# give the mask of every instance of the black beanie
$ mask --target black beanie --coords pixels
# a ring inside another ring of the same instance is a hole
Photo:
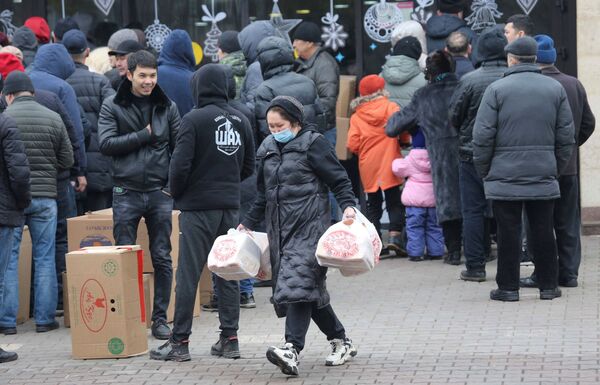
[[[32,83],[28,75],[23,72],[19,71],[12,71],[7,77],[4,82],[4,86],[1,92],[5,95],[8,95],[26,91],[34,93],[34,88]]]
[[[443,13],[454,14],[464,11],[465,5],[463,0],[436,0],[435,2],[437,10]]]
[[[304,21],[295,30],[293,35],[293,39],[296,40],[296,39],[305,41],[318,43],[322,41],[321,34],[321,30],[318,25],[313,22]]]
[[[78,24],[75,19],[71,17],[67,17],[67,18],[59,20],[56,24],[54,30],[54,34],[58,39],[62,40],[65,33],[71,30],[75,29],[79,30],[80,29]]]
[[[242,50],[241,49],[238,38],[238,32],[232,30],[223,32],[219,38],[218,43],[218,47],[225,53],[230,53]]]
[[[406,36],[398,41],[394,47],[392,52],[393,56],[406,56],[418,60],[422,53],[422,48],[420,43],[418,39],[412,36]]]
[[[481,34],[477,42],[477,46],[478,62],[507,59],[504,49],[508,43],[503,31],[499,28],[495,27],[485,31]]]
[[[302,104],[296,99],[290,96],[276,96],[271,102],[267,110],[267,114],[272,107],[279,107],[283,109],[292,119],[298,122],[303,123],[304,119],[304,108]]]

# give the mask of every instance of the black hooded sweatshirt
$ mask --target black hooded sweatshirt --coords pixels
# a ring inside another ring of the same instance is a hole
[[[183,117],[170,165],[170,189],[177,208],[183,211],[226,209],[240,209],[240,182],[253,173],[255,165],[255,153],[253,135],[249,121],[243,114],[228,105],[228,77],[224,66],[216,64],[208,64],[196,71],[191,79],[192,93],[197,107]]]

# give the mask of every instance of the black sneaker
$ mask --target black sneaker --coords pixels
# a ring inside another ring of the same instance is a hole
[[[495,289],[490,292],[490,298],[491,300],[502,301],[519,301],[519,291],[517,290],[513,291],[497,289]]]
[[[484,282],[486,279],[486,272],[481,270],[472,270],[468,269],[461,272],[460,277],[461,280],[475,282]]]
[[[239,344],[237,336],[233,336],[227,337],[220,336],[219,340],[211,347],[211,355],[227,358],[233,359],[237,359],[241,357],[239,349]]]
[[[299,363],[297,351],[291,343],[286,343],[282,348],[278,348],[273,346],[269,347],[267,351],[266,356],[269,361],[275,365],[279,367],[283,374],[294,376],[298,376],[298,367]]]
[[[59,328],[59,324],[56,320],[49,324],[37,325],[36,326],[36,332],[39,333],[48,332]]]
[[[240,296],[240,307],[243,308],[256,308],[256,305],[254,297],[252,293],[241,293]]]
[[[15,327],[0,327],[0,333],[4,334],[5,335],[13,335],[17,334],[17,328]]]
[[[188,345],[189,341],[176,342],[170,339],[166,343],[157,348],[150,351],[150,358],[156,360],[171,361],[182,362],[191,360]]]
[[[519,286],[523,288],[538,288],[538,283],[534,276],[529,276],[531,277],[521,278],[520,278],[519,282]]]
[[[551,300],[562,296],[562,294],[561,290],[557,287],[553,289],[540,290],[540,299],[543,300]]]
[[[202,310],[210,312],[214,312],[218,311],[218,301],[216,296],[214,295],[212,295],[209,304],[202,304],[201,307]]]
[[[168,340],[171,336],[171,331],[169,327],[166,323],[165,321],[159,320],[152,323],[151,330],[152,334],[156,339],[161,340]]]
[[[9,352],[4,350],[0,348],[0,363],[2,363],[14,361],[18,359],[18,357],[17,353],[13,352]]]
[[[445,259],[444,258],[444,263],[457,266],[461,264],[461,255],[460,251],[455,251],[453,252],[449,252]]]

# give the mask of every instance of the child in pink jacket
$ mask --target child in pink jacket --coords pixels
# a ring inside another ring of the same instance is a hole
[[[419,131],[413,138],[413,148],[405,159],[395,159],[392,164],[392,171],[397,177],[407,178],[402,194],[402,202],[406,208],[407,253],[411,261],[421,261],[425,258],[430,259],[442,259],[444,252],[444,239],[442,229],[438,224],[435,206],[435,198],[429,157],[425,145],[425,139]],[[427,254],[424,253],[427,248]]]

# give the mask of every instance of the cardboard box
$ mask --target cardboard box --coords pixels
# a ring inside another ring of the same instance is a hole
[[[24,226],[18,262],[18,279],[19,305],[16,320],[17,324],[21,324],[27,321],[30,317],[30,300],[31,282],[32,260],[32,243],[30,233],[28,227]]]
[[[350,117],[350,104],[352,100],[356,97],[356,76],[341,75],[339,79],[339,92],[337,101],[336,106],[336,117],[346,118]]]
[[[85,215],[68,219],[68,251],[75,251],[84,247],[101,246],[114,246],[112,209],[107,209],[89,213]],[[139,225],[136,243],[140,245],[144,251],[144,263],[143,272],[154,272],[151,260],[151,256],[149,246],[149,238],[147,229],[144,218],[142,218]],[[174,210],[172,216],[172,229],[171,240],[172,248],[171,255],[174,269],[177,265],[179,249],[179,211]]]
[[[69,253],[66,257],[69,306],[73,357],[78,359],[127,357],[145,353],[148,349],[142,268],[143,259],[141,247],[135,246],[91,247]]]
[[[336,120],[337,137],[336,138],[336,154],[339,160],[347,160],[351,158],[353,154],[349,151],[347,147],[349,127],[350,127],[350,118],[342,118],[338,117]]]
[[[209,305],[211,298],[213,294],[213,289],[211,273],[206,264],[202,273],[199,285],[199,297],[201,305]]]
[[[70,319],[69,296],[69,290],[65,289],[64,291],[63,289],[63,306],[64,314],[63,319],[64,327],[66,328],[70,328]],[[66,272],[62,272],[62,278],[63,286],[64,288],[68,288],[68,281]]]

